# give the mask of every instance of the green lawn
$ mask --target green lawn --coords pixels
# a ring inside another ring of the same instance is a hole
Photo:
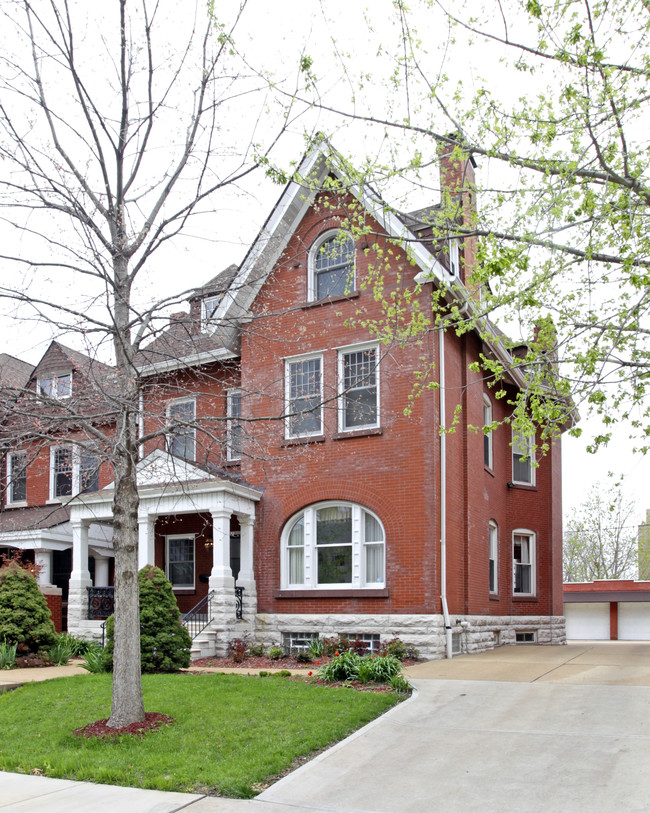
[[[111,675],[98,674],[31,683],[0,696],[0,769],[28,773],[38,769],[48,776],[165,790],[192,791],[247,798],[255,795],[258,784],[290,767],[296,758],[340,740],[402,699],[399,695],[358,692],[347,688],[328,688],[278,677],[254,677],[219,674],[189,675],[144,675],[145,710],[171,715],[176,722],[140,738],[123,736],[101,741],[75,737],[71,731],[110,714]]]

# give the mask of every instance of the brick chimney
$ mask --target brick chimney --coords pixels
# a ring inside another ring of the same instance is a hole
[[[462,234],[472,229],[475,220],[476,208],[475,159],[465,153],[460,145],[457,134],[452,134],[444,141],[439,141],[437,149],[440,165],[441,204],[449,217],[449,238],[459,237],[460,257],[460,278],[465,284],[475,264],[476,246],[476,238],[472,236],[463,238]],[[477,292],[472,292],[470,287],[472,294],[478,296]]]

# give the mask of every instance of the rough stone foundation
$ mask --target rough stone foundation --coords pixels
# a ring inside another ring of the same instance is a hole
[[[283,632],[317,632],[322,638],[343,634],[349,636],[378,633],[382,642],[396,637],[415,646],[425,658],[445,658],[445,633],[443,615],[293,615],[257,614],[251,631],[255,640],[268,646],[281,641]],[[454,638],[454,654],[473,653],[489,650],[501,645],[517,644],[517,633],[534,633],[535,644],[562,645],[566,643],[565,617],[561,616],[465,616],[453,615],[451,619]]]

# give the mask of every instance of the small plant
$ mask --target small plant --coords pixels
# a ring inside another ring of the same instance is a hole
[[[266,653],[266,649],[264,644],[260,643],[250,644],[249,651],[249,655],[253,657],[263,657]]]
[[[401,661],[408,659],[409,660],[414,660],[418,658],[420,652],[413,645],[402,641],[398,638],[394,638],[384,644],[381,651],[381,656],[392,656],[397,658]]]
[[[363,656],[369,654],[369,643],[358,638],[349,643],[349,649],[359,655]]]
[[[15,666],[16,656],[17,644],[8,644],[5,640],[0,643],[0,669],[10,669]]]
[[[301,663],[309,663],[312,661],[312,657],[311,653],[309,649],[301,649],[297,650],[295,656],[297,661]]]
[[[338,682],[358,679],[358,673],[359,663],[362,659],[360,656],[353,652],[346,651],[336,655],[333,659],[323,666],[319,671],[319,677],[326,682]]]
[[[96,643],[90,643],[84,656],[84,661],[80,666],[91,673],[102,673],[106,671],[103,655],[103,651],[100,645]]]
[[[48,658],[58,666],[67,664],[75,655],[75,648],[65,635],[61,635],[58,640],[48,651]]]
[[[412,688],[404,676],[400,673],[393,676],[390,681],[391,688],[395,691],[401,693],[410,693]]]
[[[273,660],[278,660],[284,657],[284,652],[283,648],[277,645],[274,645],[269,648],[268,654],[269,658]]]
[[[345,635],[337,636],[322,638],[323,649],[321,654],[327,656],[331,657],[338,653],[346,651],[350,645],[349,640]]]
[[[66,632],[60,636],[59,641],[65,640],[72,651],[72,657],[81,657],[85,655],[89,649],[96,647],[96,642],[91,641],[81,638],[76,637],[71,634]]]
[[[312,659],[314,659],[322,657],[324,652],[324,643],[322,638],[318,637],[311,640],[309,646],[309,652]]]
[[[289,670],[283,669],[276,673],[275,674],[276,677],[282,677],[286,678],[287,677],[291,677],[291,673]]]
[[[239,638],[234,638],[229,641],[227,647],[227,656],[237,663],[242,663],[250,652],[250,648],[248,640],[246,636]]]
[[[260,670],[259,675],[261,677],[267,677],[269,674],[270,673],[266,670]]]

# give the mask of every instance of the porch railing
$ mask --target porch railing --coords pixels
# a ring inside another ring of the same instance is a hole
[[[114,587],[110,586],[104,587],[87,587],[88,595],[88,619],[104,619],[114,613]]]
[[[214,616],[212,604],[215,597],[215,591],[211,591],[202,599],[187,613],[183,616],[182,622],[187,629],[193,641],[210,623]],[[243,595],[244,587],[235,586],[235,595],[236,605],[235,612],[236,618],[240,621],[243,617]]]
[[[214,597],[214,591],[211,591],[188,612],[184,615],[182,620],[183,624],[187,629],[192,640],[198,636],[202,630],[206,628],[213,618],[212,601]]]

